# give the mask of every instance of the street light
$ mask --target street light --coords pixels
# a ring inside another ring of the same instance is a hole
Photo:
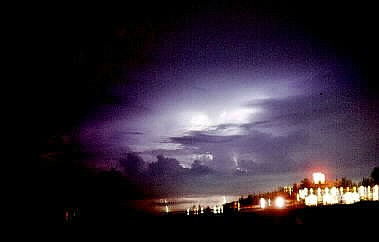
[[[275,200],[275,206],[278,208],[283,208],[285,204],[285,201],[283,197],[277,197]]]
[[[263,210],[266,206],[266,200],[264,198],[260,198],[260,206]]]

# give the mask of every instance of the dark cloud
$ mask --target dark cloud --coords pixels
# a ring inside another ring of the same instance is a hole
[[[368,103],[349,95],[341,95],[337,92],[333,95],[320,95],[302,96],[278,100],[268,100],[258,104],[266,111],[262,116],[263,121],[248,124],[243,128],[252,129],[280,130],[282,132],[288,130],[300,130],[309,137],[308,142],[301,145],[302,147],[303,160],[321,159],[328,160],[334,165],[335,162],[343,160],[343,163],[347,166],[355,164],[370,164],[374,162],[369,159],[377,150],[376,146],[377,120],[377,112],[372,109]],[[352,147],[357,148],[352,156]]]
[[[124,132],[125,134],[130,135],[143,135],[144,133],[143,132],[133,131],[128,131]]]
[[[202,143],[206,144],[213,143],[228,143],[235,139],[239,137],[240,136],[224,136],[210,135],[205,132],[190,132],[190,134],[185,136],[177,137],[172,137],[170,138],[172,142],[177,143],[184,145],[191,146],[197,146]]]
[[[374,155],[378,149],[376,140],[377,126],[377,113],[358,98],[349,94],[342,94],[337,90],[332,90],[328,93],[292,96],[286,98],[261,100],[250,103],[247,107],[258,107],[263,110],[254,121],[244,124],[222,124],[209,131],[194,131],[180,137],[171,137],[172,142],[182,145],[184,149],[197,148],[196,152],[203,153],[209,152],[213,154],[213,159],[209,160],[206,164],[216,170],[233,170],[237,168],[247,169],[251,172],[255,171],[278,172],[293,169],[299,169],[309,163],[320,162],[333,167],[344,165],[348,167],[365,164],[372,165],[375,161]],[[230,128],[238,128],[242,134],[234,135],[218,135],[217,132]]]
[[[183,168],[176,159],[172,158],[165,157],[162,155],[158,155],[157,158],[157,162],[155,162],[151,163],[149,168],[152,175],[155,176],[161,177],[162,176],[178,176],[183,170]]]
[[[372,164],[376,162],[378,125],[376,92],[377,68],[368,56],[377,50],[377,38],[371,34],[375,28],[371,6],[335,5],[312,4],[313,11],[303,4],[262,2],[228,3],[194,1],[183,4],[137,4],[115,15],[114,22],[91,21],[96,14],[87,19],[80,10],[72,18],[73,22],[63,22],[45,30],[51,34],[44,43],[49,49],[46,59],[53,65],[43,69],[46,73],[46,82],[36,84],[31,96],[41,98],[35,104],[37,129],[42,143],[49,135],[72,130],[79,133],[76,141],[89,162],[107,162],[117,160],[122,152],[135,152],[145,159],[131,155],[122,158],[121,166],[128,174],[151,182],[158,177],[168,177],[178,179],[184,174],[201,174],[208,170],[228,172],[238,169],[254,172],[282,172],[318,160],[337,167]],[[217,118],[225,107],[228,114],[237,115],[240,108],[259,110],[246,118]],[[190,123],[195,113],[204,114],[210,124]],[[199,161],[191,156],[212,153],[212,158]],[[60,154],[52,150],[45,153],[49,160]],[[351,19],[358,10],[368,14]],[[181,111],[191,113],[183,118]]]
[[[144,160],[141,157],[134,153],[128,153],[126,157],[127,158],[122,158],[119,160],[120,164],[127,176],[137,177],[141,175],[147,171],[148,167]]]
[[[320,120],[324,121],[334,116],[343,114],[346,115],[353,114],[353,103],[354,101],[352,97],[346,97],[335,95],[323,94],[325,95],[315,94],[317,95],[305,96],[295,96],[282,99],[271,99],[252,103],[248,106],[255,107],[259,107],[263,108],[264,112],[260,118],[262,120],[244,125],[245,128],[253,128],[261,125],[267,127],[284,125],[282,126],[302,125],[313,121]]]
[[[170,150],[172,149],[152,149],[154,150],[150,150],[146,151],[140,153],[143,154],[147,154],[156,157],[159,155],[169,156],[170,157],[175,156],[181,154],[186,154],[186,150],[180,149]]]
[[[293,132],[283,136],[275,136],[255,130],[252,130],[243,135],[227,136],[206,135],[199,132],[194,133],[191,135],[180,137],[173,137],[173,141],[185,146],[196,147],[198,148],[197,152],[209,152],[213,155],[213,159],[208,161],[205,164],[217,170],[224,171],[231,171],[241,166],[238,163],[239,157],[249,156],[250,157],[249,161],[244,161],[254,163],[257,167],[269,164],[273,172],[282,169],[287,170],[293,161],[291,157],[292,152],[295,152],[297,147],[307,141],[307,135],[303,132]],[[246,164],[243,168],[247,168]],[[252,168],[253,166],[248,167]]]
[[[156,157],[157,161],[149,162],[144,161],[143,158],[136,153],[127,153],[124,158],[119,159],[121,170],[123,174],[131,183],[143,188],[146,195],[160,196],[178,193],[185,193],[189,191],[188,189],[194,186],[196,179],[204,179],[205,176],[211,176],[215,179],[219,179],[216,172],[198,160],[195,160],[190,168],[183,168],[177,159],[163,156],[164,155],[159,155]]]
[[[198,174],[201,175],[208,174],[213,172],[213,170],[208,167],[207,166],[203,164],[203,162],[199,160],[195,160],[191,166],[191,174],[198,175]]]

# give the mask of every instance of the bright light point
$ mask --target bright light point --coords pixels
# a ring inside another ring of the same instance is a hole
[[[347,204],[351,204],[354,203],[354,197],[353,193],[349,192],[345,192],[347,193],[343,194],[342,199],[343,203]]]
[[[307,191],[304,189],[299,189],[298,194],[301,199],[305,199],[305,198],[307,195]]]
[[[379,189],[378,185],[375,185],[373,188],[373,199],[374,201],[378,201],[379,199]]]
[[[319,172],[315,172],[314,174],[313,172],[313,180],[315,184],[324,184],[325,182],[325,175],[323,173]]]
[[[283,208],[285,204],[285,201],[283,197],[277,197],[275,200],[275,206],[278,208]]]
[[[323,205],[329,204],[333,204],[333,200],[331,195],[329,194],[324,194],[323,197]]]
[[[266,206],[266,200],[264,198],[260,198],[260,206],[263,210]]]
[[[364,187],[361,185],[358,189],[358,194],[359,192],[360,199],[364,199],[365,197],[365,187]]]
[[[330,190],[331,198],[331,203],[334,204],[338,203],[339,202],[338,193],[338,189],[336,187],[332,187]]]
[[[305,198],[305,204],[308,206],[316,206],[317,204],[317,196],[313,194],[311,194]]]

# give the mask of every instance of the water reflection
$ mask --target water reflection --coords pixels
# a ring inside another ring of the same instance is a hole
[[[204,196],[194,196],[172,197],[161,198],[155,199],[141,200],[135,201],[135,205],[137,209],[145,210],[148,209],[152,213],[157,215],[162,214],[180,212],[185,212],[195,207],[199,209],[199,213],[207,208],[222,207],[223,204],[238,200],[239,196],[227,195],[212,195],[208,196],[206,195]]]

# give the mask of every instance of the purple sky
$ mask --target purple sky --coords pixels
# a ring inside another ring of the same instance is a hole
[[[126,152],[135,152],[147,163],[155,162],[160,154],[177,160],[182,167],[189,168],[195,160],[200,160],[201,164],[224,174],[232,173],[237,170],[246,172],[250,176],[266,174],[270,177],[287,172],[302,172],[323,167],[336,177],[348,175],[355,179],[367,174],[378,162],[376,157],[378,132],[376,102],[369,90],[372,67],[367,60],[362,61],[364,53],[371,42],[364,35],[370,32],[370,22],[362,19],[356,23],[367,27],[367,33],[357,27],[348,28],[344,24],[350,25],[355,22],[349,19],[349,12],[337,14],[333,9],[325,10],[324,16],[316,13],[324,7],[318,5],[311,13],[308,7],[296,5],[244,4],[204,4],[194,2],[180,7],[175,5],[170,10],[160,5],[157,11],[139,6],[130,9],[110,24],[89,24],[85,22],[75,29],[78,39],[68,37],[73,45],[75,70],[87,67],[86,72],[77,71],[87,82],[81,85],[76,97],[81,106],[88,107],[73,126],[82,150],[90,155],[88,161],[95,167],[111,160],[116,161]],[[362,173],[345,173],[355,167],[364,168]],[[91,93],[82,95],[82,90]],[[288,182],[296,182],[295,177]]]

